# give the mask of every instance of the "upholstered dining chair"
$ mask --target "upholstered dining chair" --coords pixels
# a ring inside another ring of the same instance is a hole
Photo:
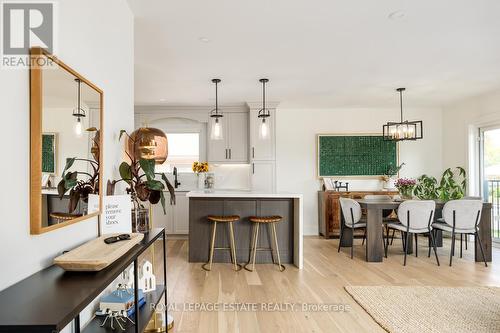
[[[484,255],[484,251],[481,240],[478,234],[478,227],[481,215],[483,204],[482,200],[461,200],[454,200],[447,202],[443,208],[443,215],[442,222],[437,222],[432,224],[432,228],[450,232],[451,232],[451,241],[450,260],[449,265],[452,266],[452,259],[454,255],[455,247],[455,234],[470,234],[474,235],[478,242],[485,265],[487,268],[487,263]]]
[[[440,265],[435,243],[434,236],[432,233],[432,223],[435,210],[435,202],[431,200],[426,201],[414,200],[409,200],[400,204],[398,211],[398,215],[399,223],[391,222],[386,224],[389,229],[395,229],[407,234],[403,243],[404,255],[404,266],[406,266],[408,247],[411,235],[415,235],[415,255],[418,256],[417,234],[423,234],[428,233],[433,247],[438,267]],[[387,251],[389,244],[389,237],[386,238],[387,243],[385,249],[387,258]],[[430,257],[430,251],[428,256]]]
[[[352,199],[346,198],[339,198],[342,212],[344,219],[343,224],[340,229],[340,234],[338,252],[340,252],[342,240],[344,236],[344,229],[348,228],[352,229],[351,236],[351,250],[350,255],[353,260],[354,236],[354,230],[357,229],[366,228],[366,220],[362,220],[362,212],[360,204],[356,201]]]

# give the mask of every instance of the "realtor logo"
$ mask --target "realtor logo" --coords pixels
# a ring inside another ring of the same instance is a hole
[[[5,1],[1,3],[2,33],[2,67],[21,67],[29,64],[29,59],[30,47],[37,46],[44,48],[50,53],[54,53],[55,45],[55,17],[54,10],[55,4],[52,2],[37,2]]]

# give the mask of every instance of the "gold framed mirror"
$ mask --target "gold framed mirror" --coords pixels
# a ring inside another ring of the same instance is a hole
[[[30,166],[30,234],[40,234],[82,221],[99,215],[101,211],[103,183],[102,179],[103,159],[103,91],[53,55],[40,48],[31,48],[30,77]]]

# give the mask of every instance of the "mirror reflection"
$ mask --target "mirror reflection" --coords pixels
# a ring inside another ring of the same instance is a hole
[[[43,68],[42,75],[42,180],[42,228],[69,221],[99,210],[99,199],[97,195],[99,191],[100,119],[100,93],[64,68],[56,64],[51,64],[49,68]]]

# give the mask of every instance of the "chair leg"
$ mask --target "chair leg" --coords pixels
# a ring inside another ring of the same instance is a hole
[[[350,256],[351,254],[351,259],[353,259],[353,255],[354,243],[354,230],[356,229],[352,228],[351,229],[351,249]]]
[[[408,253],[407,249],[409,242],[410,232],[406,232],[406,237],[404,253],[404,266],[406,266],[407,256],[407,251]]]
[[[430,258],[431,252],[432,242],[433,236],[431,235],[432,231],[430,230],[429,229],[428,242],[428,258]]]
[[[467,252],[468,248],[468,234],[465,234],[465,249]]]
[[[463,253],[462,249],[463,245],[463,234],[460,234],[460,258],[463,258]]]
[[[485,266],[486,267],[488,267],[484,253],[484,251],[481,240],[479,236],[477,231],[476,230],[475,237],[478,241],[480,248],[483,259]]]
[[[394,237],[395,239],[395,234],[396,230],[394,228],[393,230],[391,240],[390,246],[391,245],[393,245]]]
[[[255,264],[254,264],[252,269],[247,268],[252,262],[255,263],[255,259],[257,244],[258,223],[253,223],[252,229],[253,227],[252,234],[251,245],[249,259],[247,263],[244,266],[245,269],[251,272],[255,270]]]
[[[342,225],[340,229],[339,244],[338,249],[338,253],[340,253],[341,247],[342,242],[343,234],[344,227]]]
[[[388,256],[389,239],[389,228],[390,227],[386,226],[386,236],[384,242],[385,240],[385,249],[384,247],[385,253],[385,258],[389,257]]]
[[[282,272],[285,270],[285,266],[282,265],[281,262],[280,258],[279,247],[277,238],[276,229],[275,230],[276,223],[272,223],[272,231],[275,245],[278,261],[279,270]]]
[[[211,271],[212,267],[213,258],[215,245],[216,232],[217,222],[213,222],[212,231],[212,236],[210,250],[209,258],[209,262],[202,265],[202,268],[207,271]],[[207,270],[206,266],[208,263],[209,267]]]
[[[418,235],[416,234],[414,234],[415,240],[415,256],[418,257]]]
[[[256,230],[255,231],[255,235],[253,251],[252,266],[252,271],[256,270],[255,269],[255,265],[257,248],[259,231],[260,226],[259,223],[256,223],[255,226]]]
[[[404,234],[401,230],[400,232],[401,233],[402,247],[403,245],[403,250],[406,251],[406,247],[405,242]]]
[[[451,246],[450,255],[450,260],[449,265],[451,268],[452,264],[452,259],[454,255],[455,241],[455,230],[453,227],[452,232]]]
[[[362,245],[364,245],[366,238],[366,228],[365,228],[362,241]]]
[[[433,248],[435,255],[438,266],[440,266],[439,258],[438,258],[436,246],[435,241],[433,234],[433,231],[429,229],[429,233],[431,241],[431,244]],[[429,248],[429,258],[430,256],[430,246]]]

